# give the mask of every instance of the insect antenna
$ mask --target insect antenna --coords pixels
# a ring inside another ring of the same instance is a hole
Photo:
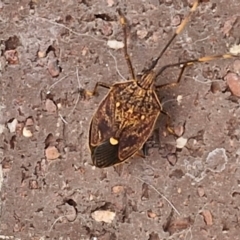
[[[127,21],[125,17],[119,8],[118,10],[117,8],[118,13],[120,17],[120,23],[122,27],[124,35],[124,56],[128,66],[130,74],[132,78],[132,79],[136,79],[135,76],[134,67],[133,69],[132,63],[130,57],[128,53],[127,46]]]

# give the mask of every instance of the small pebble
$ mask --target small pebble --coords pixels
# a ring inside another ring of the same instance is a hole
[[[25,126],[23,129],[23,132],[22,133],[24,137],[28,137],[28,138],[33,136],[32,132]]]
[[[46,99],[45,106],[46,109],[48,113],[56,113],[57,111],[57,107],[54,102],[50,99]]]
[[[205,210],[201,213],[203,217],[206,224],[206,225],[211,226],[209,225],[213,225],[213,220],[211,212],[209,210]]]
[[[58,150],[55,146],[50,146],[46,149],[45,150],[45,154],[48,160],[53,160],[57,159],[60,155],[60,154]]]
[[[107,44],[110,48],[114,49],[118,49],[116,50],[123,48],[124,47],[124,43],[120,41],[114,40],[108,40]]]
[[[54,60],[52,60],[48,62],[48,70],[50,74],[52,77],[56,77],[59,76],[60,72],[60,68],[58,64],[58,60],[56,59]]]
[[[179,137],[176,141],[176,146],[178,149],[182,149],[187,143],[188,139],[183,137]]]
[[[235,73],[230,73],[232,72],[228,73],[225,77],[225,79],[230,90],[234,96],[240,97],[240,77]]]
[[[17,119],[13,119],[12,121],[7,123],[7,126],[10,132],[10,133],[14,133],[16,131],[17,123],[18,125],[18,120]]]

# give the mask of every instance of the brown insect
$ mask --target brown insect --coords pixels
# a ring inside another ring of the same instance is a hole
[[[86,91],[86,94],[92,95],[96,94],[99,86],[104,87],[110,90],[100,104],[91,121],[89,133],[89,143],[93,164],[97,167],[102,168],[121,163],[139,153],[148,139],[152,132],[156,122],[161,112],[163,113],[161,104],[156,94],[155,90],[161,88],[171,85],[176,85],[180,80],[185,68],[197,62],[204,62],[219,58],[229,58],[234,56],[230,54],[211,56],[173,64],[166,65],[155,72],[153,70],[164,53],[175,38],[184,28],[192,14],[197,8],[199,1],[195,1],[188,15],[177,29],[175,33],[161,52],[148,69],[144,71],[142,75],[137,77],[135,75],[130,58],[127,51],[127,34],[126,19],[119,10],[120,20],[124,34],[124,52],[131,76],[132,80],[116,83],[111,86],[101,82],[97,83],[93,92]],[[175,66],[181,66],[181,71],[177,81],[173,83],[155,86],[156,79],[165,69]]]

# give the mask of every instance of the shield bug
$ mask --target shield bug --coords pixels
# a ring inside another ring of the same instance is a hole
[[[156,89],[179,83],[182,75],[186,67],[192,65],[197,62],[205,62],[220,58],[230,58],[235,56],[230,54],[214,56],[209,56],[197,59],[167,65],[161,68],[157,71],[153,71],[159,60],[177,35],[184,29],[192,14],[197,8],[199,1],[195,1],[189,13],[176,30],[174,34],[160,53],[148,69],[144,70],[142,74],[136,77],[132,65],[127,49],[127,21],[123,14],[119,10],[120,22],[122,26],[124,35],[124,53],[132,79],[127,81],[116,83],[111,86],[101,82],[96,84],[93,92],[84,91],[87,95],[95,95],[99,86],[104,87],[110,90],[101,102],[98,108],[92,118],[89,131],[89,145],[91,152],[92,161],[95,166],[101,168],[107,167],[124,162],[141,151],[141,150],[151,134],[159,116],[162,111],[162,107],[155,91]],[[155,85],[156,79],[166,68],[180,66],[181,70],[178,78],[175,83],[166,84],[158,86]]]

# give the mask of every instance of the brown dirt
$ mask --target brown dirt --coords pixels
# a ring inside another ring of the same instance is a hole
[[[178,239],[239,239],[240,225],[240,212],[239,208],[240,194],[240,150],[239,145],[240,133],[239,129],[240,119],[239,99],[232,96],[226,85],[225,75],[230,71],[239,74],[239,64],[234,60],[220,60],[205,64],[198,64],[188,69],[178,87],[165,89],[158,93],[164,108],[171,115],[173,127],[184,126],[183,137],[188,139],[188,143],[181,151],[176,149],[176,138],[167,132],[165,126],[165,117],[161,117],[154,135],[161,137],[157,147],[150,147],[148,156],[144,159],[136,157],[119,168],[96,169],[92,167],[88,145],[88,128],[91,117],[107,91],[101,88],[98,96],[86,100],[79,98],[78,87],[92,89],[97,81],[112,83],[122,80],[117,71],[128,79],[128,70],[121,50],[110,49],[107,45],[107,40],[122,40],[123,36],[116,9],[121,7],[129,22],[129,49],[136,72],[140,72],[163,47],[189,8],[188,0],[166,1],[140,1],[136,0],[122,1],[109,0],[89,1],[53,1],[24,0],[12,2],[5,0],[0,2],[0,27],[1,45],[0,68],[1,79],[0,126],[1,133],[0,137],[1,161],[0,170],[1,202],[0,239],[62,239],[121,240],[126,239],[149,240]],[[240,37],[239,0],[225,1],[203,1],[187,27],[170,48],[159,63],[160,65],[203,56],[228,52],[231,45],[238,44]],[[158,83],[174,81],[179,72],[171,69],[158,78]],[[113,220],[109,219],[110,223],[95,220],[93,213],[98,210],[113,214]]]

